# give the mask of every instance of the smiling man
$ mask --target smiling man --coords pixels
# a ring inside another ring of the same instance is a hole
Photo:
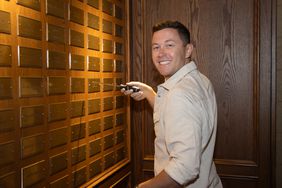
[[[187,28],[179,22],[175,21],[166,21],[153,26],[152,49],[152,59],[155,66],[161,75],[165,77],[165,82],[158,86],[157,94],[150,86],[140,82],[129,82],[128,85],[133,85],[139,87],[139,92],[121,90],[125,95],[129,95],[136,100],[147,99],[154,110],[154,128],[156,137],[155,140],[155,158],[154,163],[155,177],[138,185],[138,188],[175,188],[179,187],[198,188],[222,188],[221,180],[218,175],[213,161],[213,157],[217,127],[217,108],[215,95],[213,87],[208,78],[199,72],[195,63],[191,59],[191,55],[193,50],[193,46],[190,42],[190,34]]]

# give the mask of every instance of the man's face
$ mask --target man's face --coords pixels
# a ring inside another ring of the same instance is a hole
[[[191,54],[192,49],[189,48],[191,47],[189,44],[185,46],[178,33],[176,29],[171,28],[167,28],[158,31],[153,34],[152,41],[152,56],[153,62],[159,73],[167,79],[173,75],[176,72],[183,66],[187,63],[187,59]]]

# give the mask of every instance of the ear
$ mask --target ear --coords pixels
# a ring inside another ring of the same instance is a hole
[[[185,48],[186,48],[185,57],[186,59],[190,57],[191,57],[192,52],[194,47],[193,46],[190,42],[189,44],[187,44]]]

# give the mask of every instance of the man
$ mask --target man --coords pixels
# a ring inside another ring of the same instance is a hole
[[[217,108],[215,96],[212,85],[208,79],[198,71],[194,62],[190,60],[191,55],[193,50],[193,46],[190,42],[190,34],[187,28],[182,24],[176,21],[167,21],[153,26],[152,49],[152,59],[155,66],[161,75],[165,77],[165,82],[158,86],[157,94],[149,85],[138,82],[129,82],[127,85],[139,87],[140,91],[134,92],[131,90],[121,90],[125,95],[129,95],[136,100],[147,99],[149,103],[154,109],[153,120],[154,118],[155,142],[155,159],[154,163],[155,177],[138,185],[138,188],[171,188],[178,187],[201,188],[221,188],[222,186],[219,176],[217,174],[213,159],[214,148],[217,128]]]

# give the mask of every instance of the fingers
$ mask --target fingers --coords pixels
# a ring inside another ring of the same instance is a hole
[[[139,101],[144,99],[144,96],[142,91],[138,91],[140,92],[133,92],[130,96],[135,100]]]

